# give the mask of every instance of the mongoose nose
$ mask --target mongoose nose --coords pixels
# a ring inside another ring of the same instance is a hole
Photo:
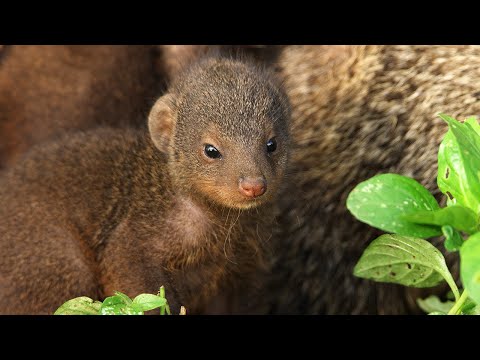
[[[255,178],[251,178],[247,177],[245,178],[241,177],[239,181],[239,189],[242,194],[248,197],[254,198],[262,195],[266,192],[267,186],[266,180],[262,177]]]

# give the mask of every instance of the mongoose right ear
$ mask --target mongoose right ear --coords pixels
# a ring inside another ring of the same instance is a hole
[[[168,147],[173,134],[173,131],[175,123],[174,98],[172,94],[166,94],[157,100],[150,112],[148,119],[148,124],[150,135],[156,147],[163,152],[168,152]]]

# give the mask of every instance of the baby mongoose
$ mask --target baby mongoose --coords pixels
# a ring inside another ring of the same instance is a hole
[[[117,290],[132,296],[142,293],[156,293],[161,285],[165,286],[171,307],[175,310],[184,305],[190,314],[209,312],[209,301],[219,295],[247,286],[262,263],[262,249],[271,234],[269,225],[274,212],[272,202],[281,184],[287,165],[289,138],[288,133],[289,107],[287,99],[274,78],[266,71],[245,62],[209,56],[202,59],[178,75],[165,95],[156,102],[148,117],[148,132],[137,130],[102,129],[67,136],[62,140],[35,148],[17,165],[4,174],[0,183],[0,314],[50,314],[66,300],[79,296],[102,299]]]

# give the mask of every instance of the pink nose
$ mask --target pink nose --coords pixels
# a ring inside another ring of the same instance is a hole
[[[242,194],[248,197],[253,198],[263,195],[266,191],[267,187],[266,181],[263,177],[255,178],[250,178],[240,178],[239,183],[239,189]]]

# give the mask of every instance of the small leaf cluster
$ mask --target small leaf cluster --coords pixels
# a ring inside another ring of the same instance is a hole
[[[116,291],[114,296],[107,297],[103,302],[93,300],[87,297],[77,297],[66,302],[55,311],[54,315],[144,315],[144,312],[156,309],[159,309],[160,315],[171,314],[165,294],[163,285],[157,295],[151,294],[141,294],[132,299],[123,293]],[[186,314],[183,306],[180,314]]]

